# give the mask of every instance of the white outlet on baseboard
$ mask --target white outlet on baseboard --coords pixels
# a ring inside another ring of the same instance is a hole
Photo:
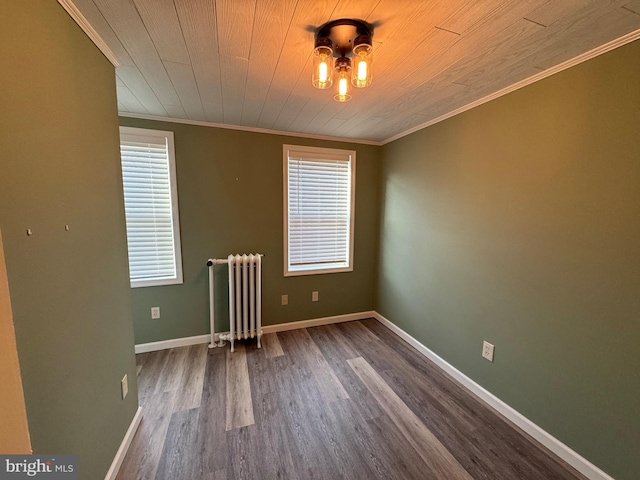
[[[287,294],[283,294],[281,297],[281,305],[288,305],[288,296]]]
[[[121,385],[122,399],[125,399],[128,393],[128,378],[127,374],[125,374],[121,381]]]
[[[318,291],[313,291],[312,294],[312,301],[317,302],[318,300]]]
[[[493,362],[494,354],[494,345],[486,341],[483,341],[482,357],[483,357],[488,360],[488,361]]]
[[[160,317],[160,307],[151,307],[151,318],[154,319],[159,319]]]

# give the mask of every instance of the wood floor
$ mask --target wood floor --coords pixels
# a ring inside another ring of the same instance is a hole
[[[546,451],[447,377],[443,372],[374,319],[264,335],[262,349],[256,349],[255,341],[236,344],[236,352],[231,354],[228,347],[209,350],[205,344],[137,355],[139,389],[144,416],[117,478],[121,480],[140,479],[177,480],[218,479],[492,479],[583,479],[578,473],[549,455]]]

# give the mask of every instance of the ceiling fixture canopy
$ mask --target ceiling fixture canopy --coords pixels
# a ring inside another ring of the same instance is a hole
[[[314,87],[321,89],[327,89],[333,87],[335,74],[335,91],[334,100],[341,102],[345,102],[351,99],[349,84],[359,88],[370,86],[372,78],[372,45],[373,27],[365,21],[356,19],[338,19],[326,23],[318,28],[316,32],[313,56],[313,69],[312,82]]]

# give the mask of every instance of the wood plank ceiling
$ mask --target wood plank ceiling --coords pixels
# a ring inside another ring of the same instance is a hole
[[[118,104],[121,113],[149,115],[310,134],[352,138],[380,142],[453,111],[640,28],[640,0],[73,0],[73,3],[112,51],[120,65],[116,67]],[[334,101],[332,91],[314,89],[311,84],[311,55],[314,41],[313,28],[333,19],[345,17],[361,18],[375,25],[374,40],[373,84],[365,89],[354,89],[352,101],[343,104]]]

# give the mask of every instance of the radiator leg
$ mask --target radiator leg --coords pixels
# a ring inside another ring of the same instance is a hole
[[[207,348],[225,347],[225,343],[221,336],[218,336],[219,342],[216,343],[215,336],[215,300],[214,295],[215,289],[215,285],[213,267],[216,263],[211,258],[207,264],[209,268],[210,303],[210,321],[211,341]]]
[[[243,254],[241,262],[242,268],[242,330],[243,338],[246,339],[248,338],[248,328],[249,330],[248,321],[249,313],[248,308],[249,304],[248,299],[250,286],[248,276],[248,256],[245,254]]]
[[[229,340],[231,345],[231,352],[235,351],[234,350],[235,311],[234,304],[234,284],[235,286],[234,275],[235,271],[234,264],[234,258],[231,254],[228,257],[229,291],[229,296],[230,318],[230,336]]]
[[[261,337],[263,332],[261,328],[262,322],[262,318],[261,314],[262,310],[261,306],[262,304],[262,283],[261,264],[262,260],[260,255],[258,255],[256,265],[256,327],[256,331],[258,338],[258,348],[261,348]]]
[[[242,331],[242,282],[242,257],[239,255],[235,255],[235,288],[234,292],[236,305],[235,306],[235,320],[236,322],[235,327],[236,337],[238,340],[241,339]]]
[[[210,292],[209,296],[210,318],[210,327],[211,341],[208,348],[215,348],[216,346],[214,321],[215,311],[215,305],[214,292],[215,290],[213,268],[214,263],[210,260],[207,264],[208,265],[209,285]]]

